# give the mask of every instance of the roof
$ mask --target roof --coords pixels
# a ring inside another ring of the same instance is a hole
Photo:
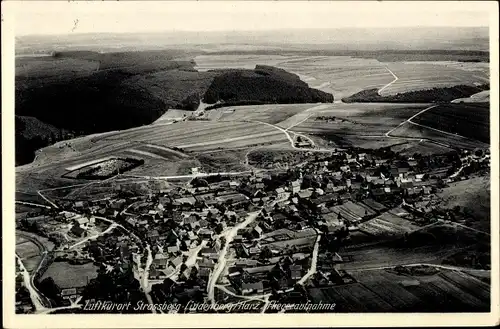
[[[177,267],[178,266],[181,264],[182,264],[182,257],[179,256],[171,260],[172,264]]]
[[[263,290],[264,286],[262,281],[257,281],[259,282],[243,282],[242,285],[242,289],[245,290]]]

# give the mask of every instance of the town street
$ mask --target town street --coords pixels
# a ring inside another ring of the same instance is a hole
[[[218,260],[210,277],[208,281],[207,287],[208,297],[209,301],[214,305],[215,304],[214,295],[215,286],[226,265],[226,257],[230,244],[234,238],[237,234],[238,230],[245,227],[256,219],[262,210],[261,211],[249,213],[246,219],[229,230],[222,233],[218,238],[224,236],[226,240],[223,248],[220,252]]]

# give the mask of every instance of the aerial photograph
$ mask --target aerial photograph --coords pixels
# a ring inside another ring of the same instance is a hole
[[[490,43],[489,13],[482,10],[462,11],[449,5],[448,12],[405,10],[370,14],[370,9],[349,10],[337,3],[321,2],[296,10],[298,3],[255,5],[201,2],[182,5],[174,2],[156,2],[142,9],[122,2],[117,11],[109,4],[73,1],[46,7],[32,5],[16,16],[15,45],[15,264],[15,313],[26,314],[363,313],[487,313],[491,311]]]

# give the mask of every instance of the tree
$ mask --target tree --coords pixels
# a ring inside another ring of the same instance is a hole
[[[272,252],[270,248],[266,246],[261,250],[261,251],[259,255],[259,259],[263,260],[267,260],[271,258],[272,256]]]

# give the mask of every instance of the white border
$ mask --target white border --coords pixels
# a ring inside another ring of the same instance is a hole
[[[491,247],[492,263],[491,276],[492,304],[490,313],[476,314],[463,313],[437,314],[349,314],[277,315],[99,315],[15,315],[14,302],[14,252],[15,248],[14,199],[15,194],[14,139],[14,22],[13,9],[30,5],[26,2],[10,2],[2,2],[2,173],[3,261],[3,325],[7,328],[130,328],[239,327],[276,327],[291,326],[295,327],[332,326],[338,327],[357,326],[461,326],[470,325],[477,326],[499,324],[499,213],[499,154],[498,127],[499,119],[498,82],[499,78],[498,69],[498,3],[489,1],[439,2],[390,2],[390,6],[427,6],[431,4],[435,7],[450,8],[477,8],[477,6],[488,6],[490,14],[491,94],[491,212],[492,216],[491,235]],[[297,8],[308,5],[306,2],[289,2]],[[252,3],[253,7],[266,7],[269,3],[263,2]],[[372,3],[362,2],[355,6],[372,6]],[[219,2],[213,2],[211,6],[228,6]],[[351,3],[335,3],[335,6],[351,5]],[[50,6],[57,6],[57,2],[51,2]],[[171,7],[176,2],[167,2]],[[232,7],[239,2],[231,2]],[[111,8],[107,3],[103,8]],[[147,5],[141,1],[141,6]]]

